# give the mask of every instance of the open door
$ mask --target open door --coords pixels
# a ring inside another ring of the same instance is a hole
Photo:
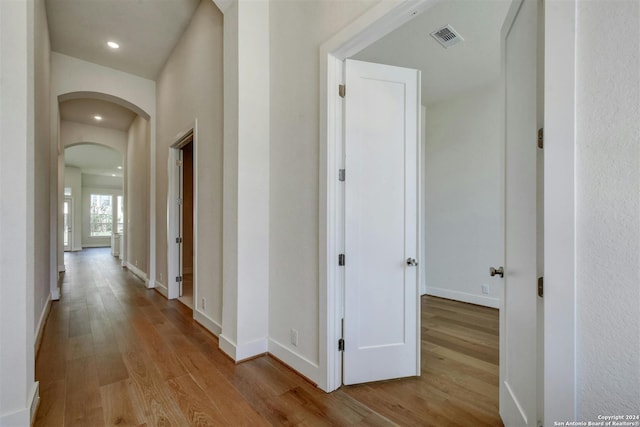
[[[537,0],[514,1],[511,25],[506,27],[505,52],[506,82],[506,136],[505,229],[504,304],[500,314],[500,414],[506,427],[536,426],[539,418],[537,397],[538,381],[538,356],[542,354],[538,346],[538,325],[537,312],[540,302],[537,293],[537,283],[542,264],[540,235],[542,227],[538,180],[540,174],[538,160],[540,156],[537,140],[540,114],[539,108],[538,51],[538,12],[539,4]]]
[[[345,250],[344,258],[345,276],[343,382],[349,384],[420,375],[419,285],[417,264],[419,235],[418,231],[420,91],[420,71],[352,60],[346,60],[345,133]]]

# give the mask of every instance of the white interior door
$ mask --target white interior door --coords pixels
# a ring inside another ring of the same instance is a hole
[[[345,110],[345,281],[343,383],[349,384],[420,375],[419,317],[418,255],[418,236],[420,71],[352,60],[347,60],[345,71],[346,85]]]
[[[500,413],[506,427],[536,426],[538,421],[536,391],[537,387],[537,359],[539,354],[537,346],[537,308],[539,304],[537,294],[537,280],[540,270],[538,253],[539,243],[537,169],[539,155],[537,145],[538,113],[538,63],[537,58],[538,4],[537,0],[523,0],[506,37],[506,140],[505,225],[504,306],[500,313],[501,318],[500,373]]]

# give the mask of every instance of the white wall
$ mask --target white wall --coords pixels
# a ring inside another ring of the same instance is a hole
[[[502,280],[490,277],[488,271],[491,266],[499,267],[504,260],[504,220],[503,113],[501,89],[497,86],[487,87],[427,106],[426,119],[426,166],[425,170],[426,194],[425,225],[426,247],[426,285],[428,294],[498,308],[503,290]],[[483,295],[481,289],[482,283],[490,286],[489,294]]]
[[[155,82],[144,78],[61,54],[56,52],[51,52],[51,137],[58,141],[59,116],[58,97],[77,92],[87,92],[96,96],[103,94],[123,100],[138,108],[149,116],[150,126],[150,144],[151,168],[156,167],[153,160],[155,151],[156,133],[155,119],[156,113]],[[151,210],[149,219],[150,227],[149,243],[150,247],[155,247],[155,210]],[[152,286],[155,279],[155,256],[149,259],[149,278]],[[150,184],[150,197],[153,205],[155,198],[155,177],[152,173]],[[62,211],[60,199],[58,212]],[[59,230],[61,230],[61,218],[59,218]],[[59,251],[63,242],[59,242]],[[123,138],[126,144],[126,133]],[[60,148],[64,147],[59,140]],[[64,263],[59,259],[59,264]]]
[[[66,166],[64,169],[64,186],[71,188],[72,208],[72,234],[71,251],[78,251],[82,250],[82,173],[80,169],[75,167]]]
[[[0,198],[3,202],[0,211],[0,241],[12,243],[0,245],[0,425],[29,425],[32,404],[37,402],[38,387],[34,379],[34,262],[33,258],[35,237],[49,241],[49,236],[35,236],[33,227],[35,210],[34,197],[34,55],[34,2],[1,1],[0,9]]]
[[[36,172],[34,181],[35,201],[35,217],[34,232],[36,237],[35,244],[34,258],[35,272],[34,317],[35,335],[39,334],[44,325],[45,316],[47,312],[52,289],[57,288],[57,276],[56,261],[52,263],[51,250],[56,247],[52,245],[52,237],[56,235],[56,222],[51,219],[52,210],[57,204],[56,193],[51,191],[57,187],[51,183],[50,177],[57,171],[57,158],[54,144],[50,138],[50,45],[44,0],[35,1],[35,41],[34,45],[35,57],[34,95],[35,131],[34,167]]]
[[[188,27],[165,64],[157,79],[157,149],[154,167],[157,183],[156,202],[152,206],[157,216],[157,246],[152,246],[158,263],[158,287],[167,288],[167,225],[168,157],[170,147],[180,135],[190,129],[197,119],[197,147],[194,153],[194,165],[197,169],[195,196],[197,200],[197,235],[195,280],[198,300],[194,305],[196,318],[214,332],[219,333],[222,322],[222,181],[223,151],[222,20],[222,14],[211,1],[203,1],[197,9]],[[202,298],[207,301],[202,308]]]
[[[319,195],[319,47],[342,28],[375,4],[369,1],[310,1],[300,2],[270,1],[270,147],[269,304],[269,351],[318,383],[325,383],[326,374],[319,369],[319,339],[326,339],[319,336],[319,267],[318,263]],[[299,331],[299,342],[297,348],[289,343],[289,335],[292,328]]]
[[[125,207],[125,234],[126,248],[124,259],[146,274],[149,274],[149,237],[149,157],[150,141],[149,122],[138,115],[128,130],[127,153],[125,165],[126,170]]]
[[[578,1],[576,45],[576,128],[577,142],[576,165],[576,249],[577,310],[576,315],[576,383],[577,413],[579,420],[597,420],[597,415],[640,414],[640,195],[639,187],[640,177],[640,3],[632,0],[612,1]]]
[[[114,149],[124,155],[127,153],[127,133],[119,130],[106,128],[74,122],[64,121],[60,121],[60,142],[63,149],[72,145],[84,143],[96,143],[107,146]]]

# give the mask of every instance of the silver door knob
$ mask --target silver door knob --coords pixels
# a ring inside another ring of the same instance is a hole
[[[413,258],[407,258],[407,260],[406,262],[408,266],[417,266],[418,264],[418,262]]]
[[[504,277],[504,268],[501,266],[497,268],[497,269],[493,267],[490,268],[490,276],[494,276],[499,275],[500,277]]]

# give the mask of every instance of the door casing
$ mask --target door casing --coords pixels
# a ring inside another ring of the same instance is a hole
[[[545,268],[544,359],[544,391],[545,423],[555,419],[573,419],[576,413],[575,380],[575,180],[574,176],[575,146],[575,78],[576,0],[546,0],[544,19],[545,33],[545,64],[545,136],[549,145],[545,144],[544,238]],[[341,298],[343,285],[336,260],[342,249],[339,236],[344,224],[336,214],[344,209],[340,202],[343,198],[337,178],[337,170],[343,167],[342,122],[343,110],[337,86],[343,83],[342,61],[409,21],[414,15],[434,5],[436,0],[407,1],[400,2],[383,2],[370,9],[323,44],[320,49],[319,238],[319,335],[318,386],[326,391],[333,391],[341,385],[341,356],[337,344],[341,331],[340,315],[342,311]]]

